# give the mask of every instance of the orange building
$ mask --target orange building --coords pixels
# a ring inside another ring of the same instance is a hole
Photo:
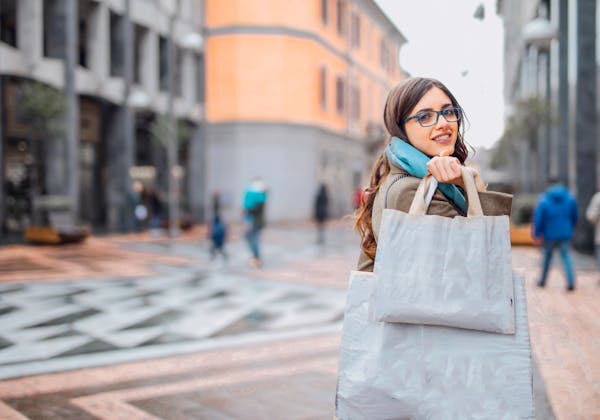
[[[267,211],[268,220],[303,220],[311,217],[314,198],[320,182],[328,184],[331,213],[336,217],[352,211],[352,190],[361,183],[365,170],[373,164],[368,150],[383,139],[382,110],[388,90],[406,76],[398,64],[399,49],[406,39],[372,0],[206,0],[206,44],[205,48],[206,78],[206,170],[208,194],[217,189],[230,198],[229,217],[238,218],[244,186],[258,175],[268,184],[270,195]]]

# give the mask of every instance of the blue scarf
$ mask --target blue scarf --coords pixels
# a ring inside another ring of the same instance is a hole
[[[396,137],[392,137],[391,141],[386,150],[386,154],[389,161],[395,165],[402,168],[411,175],[418,178],[423,178],[427,172],[426,164],[429,162],[430,158],[426,155],[412,146],[407,142]],[[452,184],[440,183],[437,188],[460,209],[466,214],[467,208],[466,200],[462,191],[456,186]]]

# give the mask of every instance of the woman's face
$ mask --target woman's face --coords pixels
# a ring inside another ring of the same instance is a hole
[[[417,119],[411,119],[405,123],[405,132],[411,145],[430,157],[439,156],[441,152],[447,151],[446,155],[453,154],[458,134],[458,122],[448,122],[441,114],[437,120],[436,124],[426,127],[421,126]],[[423,96],[407,116],[411,117],[425,111],[439,111],[446,108],[453,107],[451,100],[440,88],[433,87]]]

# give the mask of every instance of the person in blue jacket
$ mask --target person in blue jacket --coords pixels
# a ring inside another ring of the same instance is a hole
[[[578,213],[576,200],[564,185],[560,184],[556,179],[549,180],[550,185],[541,195],[534,213],[533,226],[533,235],[536,240],[541,242],[544,256],[541,278],[538,283],[538,287],[544,287],[554,250],[558,248],[564,264],[567,280],[567,290],[572,291],[575,287],[575,278],[569,251],[574,228],[578,219]]]
[[[250,265],[256,268],[262,265],[260,249],[260,232],[263,228],[265,224],[264,217],[265,206],[267,198],[267,187],[263,180],[259,178],[255,178],[245,190],[243,200],[245,232],[245,237],[251,252],[252,256],[250,260]]]

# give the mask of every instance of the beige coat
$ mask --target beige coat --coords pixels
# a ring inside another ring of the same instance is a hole
[[[391,164],[391,171],[382,184],[375,197],[372,213],[372,227],[377,242],[383,209],[388,208],[408,212],[421,179],[409,175],[409,174],[401,168]],[[496,192],[480,192],[479,195],[484,215],[510,215],[512,200],[512,195]],[[427,213],[449,217],[464,215],[438,188],[433,197]],[[373,261],[361,251],[358,264],[357,271],[373,271]]]
[[[591,223],[595,225],[595,242],[596,246],[600,246],[600,196],[600,192],[596,192],[593,196],[590,202],[586,211],[586,219]]]

